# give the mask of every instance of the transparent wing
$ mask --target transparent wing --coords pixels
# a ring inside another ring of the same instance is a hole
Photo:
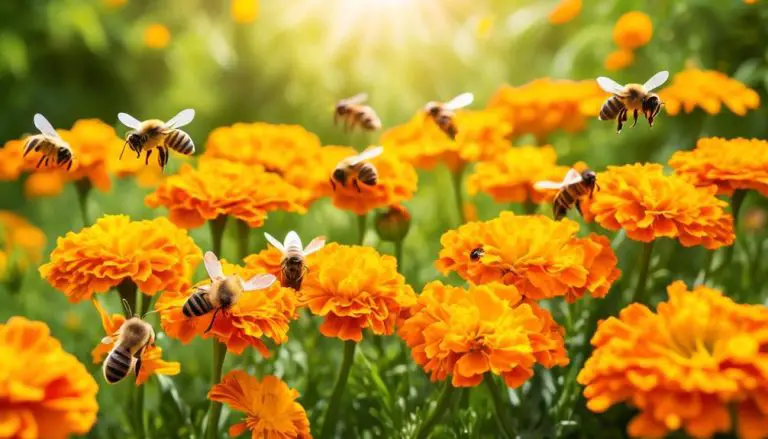
[[[598,77],[597,80],[598,85],[605,91],[609,93],[616,94],[621,94],[624,87],[613,80],[609,78],[605,77]]]
[[[669,77],[669,71],[660,71],[649,79],[643,86],[647,93],[657,88],[665,83]]]
[[[350,164],[354,165],[363,161],[369,160],[379,156],[383,153],[384,149],[382,146],[377,146],[375,147],[371,147],[364,151],[360,154],[349,159]]]
[[[276,280],[276,276],[269,274],[261,274],[253,277],[247,281],[242,284],[244,291],[253,291],[263,289],[268,287],[273,284]]]
[[[196,290],[203,292],[209,292],[210,290],[210,285],[202,285],[197,287],[196,286]]]
[[[366,93],[360,93],[356,95],[342,100],[344,103],[351,104],[359,104],[365,102],[368,98],[368,94]]]
[[[321,249],[325,244],[325,237],[321,236],[313,239],[304,250],[304,254],[305,256],[313,253]]]
[[[115,339],[115,337],[111,336],[106,336],[101,339],[101,343],[104,344],[110,344],[114,343]]]
[[[209,251],[204,254],[204,264],[207,272],[209,276],[212,280],[222,279],[225,277],[223,271],[222,266],[216,255],[213,252]]]
[[[290,231],[286,236],[284,243],[284,248],[287,249],[295,248],[303,251],[303,246],[300,238],[298,234],[294,231]]]
[[[166,128],[179,128],[184,126],[190,123],[194,119],[195,115],[195,109],[185,109],[180,112],[175,116],[166,122]]]
[[[450,101],[443,105],[448,110],[456,110],[467,106],[471,104],[474,99],[474,95],[468,92],[467,93],[463,93],[457,96]]]
[[[278,240],[268,233],[264,232],[265,237],[270,244],[279,250],[283,253],[285,253],[285,248],[282,243],[281,244]]]
[[[582,177],[580,173],[574,169],[572,167],[567,173],[563,181],[563,185],[568,186],[566,185],[571,185],[579,182],[582,181]]]
[[[534,184],[534,187],[538,190],[557,190],[561,189],[564,185],[563,182],[545,181],[539,181]]]
[[[118,118],[122,124],[129,128],[134,129],[138,129],[142,122],[138,120],[132,116],[126,113],[118,113]]]
[[[34,115],[34,123],[38,130],[42,133],[49,136],[56,137],[60,137],[56,131],[47,119],[42,115],[43,114],[38,113]]]

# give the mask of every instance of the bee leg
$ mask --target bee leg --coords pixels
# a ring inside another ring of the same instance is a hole
[[[45,159],[44,165],[46,168],[49,167],[49,163],[50,157],[46,156]]]
[[[153,150],[151,149],[149,150],[147,150],[145,160],[145,165],[148,165],[148,162]]]
[[[212,328],[213,326],[218,313],[219,312],[221,308],[217,308],[214,313],[209,325],[204,332],[204,333],[208,333]]]
[[[333,182],[333,178],[330,178],[329,181],[330,185],[331,183],[332,189],[335,193],[336,187],[336,185],[334,181]]]
[[[68,162],[67,169],[67,171],[70,171],[72,166],[72,161],[71,158]]]
[[[135,365],[134,366],[134,370],[135,376],[139,377],[138,376],[140,372],[142,364],[142,358],[146,345],[144,347],[140,348],[134,356],[136,359]]]
[[[621,132],[623,125],[624,118],[626,111],[626,109],[622,109],[619,114],[618,117],[617,134]]]
[[[638,119],[638,111],[636,108],[634,111],[634,122],[632,126],[633,127],[635,127],[637,123]]]
[[[359,186],[358,181],[356,178],[353,182],[353,184],[356,189],[360,194],[361,190]]]
[[[566,208],[558,203],[557,203],[553,205],[553,216],[556,221],[558,221],[565,217],[567,213],[567,208]]]
[[[39,161],[36,166],[36,168],[39,168],[40,167],[42,163],[45,158],[45,156],[41,156]]]
[[[581,208],[580,200],[577,200],[575,204],[575,206],[579,214],[579,215],[583,217],[583,214]]]

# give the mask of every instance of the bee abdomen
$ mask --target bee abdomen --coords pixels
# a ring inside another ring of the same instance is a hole
[[[363,183],[370,186],[373,186],[377,184],[378,177],[376,168],[372,164],[366,163],[361,168],[358,175],[358,179]]]
[[[31,151],[35,148],[35,146],[39,145],[41,141],[41,139],[35,136],[28,139],[27,144],[26,142],[25,149],[23,155],[25,156]]]
[[[205,293],[195,293],[188,298],[185,302],[182,309],[183,314],[188,318],[205,315],[211,311],[213,307],[205,297]]]
[[[601,109],[599,117],[600,120],[611,120],[616,118],[621,110],[624,108],[624,104],[620,98],[616,96],[612,96],[612,97],[605,101]]]
[[[104,363],[104,375],[107,382],[113,384],[121,380],[127,376],[131,368],[132,362],[130,351],[126,348],[122,346],[116,346],[110,353]]]
[[[174,130],[165,138],[165,146],[187,156],[195,152],[194,144],[190,136],[184,132],[179,130]]]

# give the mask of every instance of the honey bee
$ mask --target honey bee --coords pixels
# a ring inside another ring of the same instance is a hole
[[[151,325],[138,316],[131,313],[130,307],[124,299],[123,303],[127,310],[127,314],[133,316],[126,320],[115,334],[106,336],[102,340],[102,344],[115,344],[103,364],[103,373],[106,381],[110,384],[115,384],[124,378],[132,371],[138,377],[142,363],[142,357],[146,348],[155,344],[155,332]]]
[[[455,111],[469,105],[473,102],[474,98],[473,93],[462,93],[446,103],[430,102],[425,106],[425,111],[445,134],[454,141],[457,133],[457,128],[455,124]]]
[[[73,157],[73,153],[69,144],[62,139],[47,119],[42,114],[36,113],[33,118],[35,126],[42,133],[29,137],[26,141],[24,149],[23,156],[27,156],[33,149],[36,152],[43,152],[36,166],[38,168],[44,163],[46,167],[49,166],[50,161],[53,160],[55,166],[67,166],[67,170],[71,169]]]
[[[378,146],[369,148],[358,155],[347,158],[341,161],[334,170],[330,179],[330,183],[334,191],[336,190],[336,182],[345,188],[347,183],[351,182],[358,192],[361,191],[358,181],[369,186],[376,186],[378,179],[378,174],[375,166],[367,161],[379,156],[383,153],[383,147]]]
[[[302,281],[305,273],[308,270],[304,262],[305,257],[321,249],[325,244],[325,237],[320,236],[315,238],[304,248],[299,236],[295,231],[291,231],[286,236],[283,244],[266,232],[265,237],[270,244],[282,252],[283,256],[281,263],[281,285],[292,288],[297,291],[301,288]]]
[[[661,71],[654,75],[643,85],[633,83],[622,86],[610,78],[598,76],[597,81],[600,87],[605,91],[613,94],[602,106],[599,117],[600,120],[609,120],[618,119],[617,133],[620,133],[629,111],[633,111],[634,117],[633,127],[637,124],[638,112],[641,111],[648,121],[650,127],[653,126],[654,119],[660,111],[663,104],[659,96],[651,91],[664,84],[669,76],[669,71]]]
[[[369,96],[365,93],[361,93],[352,97],[340,100],[335,106],[334,119],[335,125],[340,117],[344,122],[345,131],[349,129],[353,129],[358,125],[367,131],[374,131],[381,128],[381,121],[372,107],[363,104]]]
[[[583,197],[588,196],[591,198],[595,189],[600,190],[597,184],[596,175],[592,170],[586,170],[580,173],[574,169],[570,169],[562,182],[542,181],[538,182],[534,185],[537,190],[559,190],[553,202],[553,216],[556,220],[560,220],[566,215],[568,210],[575,205],[580,215],[582,214],[580,202]]]
[[[194,119],[195,113],[194,109],[185,109],[166,122],[156,119],[152,119],[141,122],[132,116],[125,113],[119,113],[118,118],[124,125],[132,130],[128,132],[120,157],[122,158],[126,145],[140,157],[142,151],[146,151],[145,163],[147,165],[153,150],[157,147],[159,164],[163,169],[169,160],[169,148],[185,155],[192,155],[195,151],[194,143],[188,134],[178,129],[188,124]]]
[[[188,298],[183,305],[182,312],[187,318],[198,317],[214,311],[213,316],[205,332],[210,332],[219,311],[227,311],[236,304],[239,298],[243,293],[268,288],[277,278],[270,274],[259,274],[244,282],[236,275],[225,276],[220,262],[213,252],[207,251],[204,256],[204,262],[205,268],[212,282],[211,284],[198,287],[195,293]]]
[[[485,252],[483,248],[479,247],[474,249],[470,252],[470,260],[474,262],[478,261],[484,256]]]

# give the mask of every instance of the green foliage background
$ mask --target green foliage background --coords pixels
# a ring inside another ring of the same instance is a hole
[[[10,140],[32,130],[31,115],[41,111],[58,127],[69,127],[76,119],[96,117],[114,125],[119,110],[144,118],[168,118],[183,107],[197,108],[197,118],[188,130],[201,150],[211,129],[243,120],[301,124],[319,135],[324,144],[353,144],[360,147],[376,139],[342,133],[332,125],[330,108],[337,99],[367,90],[387,129],[409,119],[426,101],[447,98],[469,89],[481,106],[501,83],[518,85],[540,77],[587,79],[603,74],[603,58],[615,48],[610,36],[613,24],[622,13],[635,9],[648,13],[654,21],[654,40],[637,51],[635,65],[612,76],[619,82],[639,82],[661,69],[677,72],[688,63],[725,72],[757,90],[765,103],[768,84],[768,4],[747,5],[738,0],[609,0],[585,3],[581,16],[563,26],[552,26],[546,17],[556,1],[522,0],[414,0],[433,6],[417,16],[402,14],[400,27],[372,7],[342,39],[333,39],[340,26],[340,0],[328,0],[324,7],[309,8],[311,0],[262,0],[259,20],[246,26],[232,23],[227,0],[132,0],[114,10],[95,0],[30,0],[0,2],[0,94],[3,98],[0,139]],[[508,394],[513,404],[508,414],[520,437],[623,437],[632,410],[620,407],[598,416],[586,410],[575,376],[589,352],[589,340],[597,320],[616,313],[630,300],[641,246],[619,234],[601,231],[612,238],[624,275],[604,301],[585,300],[570,307],[558,300],[549,304],[557,320],[567,328],[570,367],[538,372],[530,382]],[[342,437],[409,437],[436,397],[437,389],[411,361],[404,361],[401,343],[391,336],[379,351],[372,339],[366,339],[356,360],[342,411]],[[711,117],[701,111],[672,117],[662,114],[652,132],[644,123],[617,136],[611,126],[592,120],[584,132],[549,136],[564,165],[582,159],[598,170],[610,164],[666,160],[676,150],[692,148],[699,136],[768,138],[767,111],[763,108],[739,118],[725,110]],[[305,315],[291,327],[290,341],[265,360],[250,351],[241,357],[229,356],[224,370],[241,367],[256,375],[277,374],[300,392],[316,434],[341,360],[342,343],[318,335],[318,321]],[[146,418],[151,437],[199,437],[207,405],[211,362],[210,345],[198,339],[186,346],[166,338],[159,341],[167,358],[183,362],[180,376],[152,380],[147,387]],[[89,303],[70,304],[31,270],[23,275],[20,289],[8,284],[0,290],[0,322],[16,314],[47,322],[63,346],[91,368],[101,384],[100,369],[90,363],[90,351],[103,335],[96,313]],[[400,265],[417,292],[427,282],[441,277],[434,267],[441,234],[459,223],[446,169],[420,173],[419,192],[407,205],[415,218]],[[766,244],[766,230],[739,233],[733,264],[717,273],[711,283],[741,302],[766,303],[768,266],[761,257]],[[82,227],[73,186],[58,198],[23,200],[20,182],[0,183],[0,208],[19,212],[47,233],[49,255],[57,237]],[[322,200],[305,216],[273,214],[263,229],[279,236],[293,228],[306,237],[324,234],[336,242],[355,243],[355,218]],[[707,252],[665,240],[656,244],[649,290],[656,301],[665,299],[664,286],[680,278],[691,286],[702,274]],[[483,386],[464,393],[432,437],[498,437],[491,401]],[[101,385],[99,421],[88,437],[120,438],[135,434],[126,415],[133,386],[126,382],[111,387]],[[92,193],[88,212],[92,220],[104,214],[125,213],[137,220],[167,214],[143,206],[145,193],[130,181],[115,181],[111,193]],[[143,28],[151,22],[163,23],[171,30],[172,42],[166,49],[148,49],[142,42]],[[519,206],[499,206],[483,195],[476,197],[481,219],[490,219],[503,209],[521,210]],[[475,31],[478,21],[488,16],[495,21],[489,38],[480,38]],[[207,228],[190,232],[201,249],[211,246]],[[370,233],[365,243],[391,254],[393,247]],[[758,194],[749,194],[743,211],[768,205]],[[224,254],[233,260],[235,249],[233,233],[227,235]],[[252,251],[264,248],[261,230],[253,233]],[[110,311],[119,311],[116,295],[108,295]],[[386,30],[366,38],[366,29]],[[715,266],[724,257],[721,251],[715,255]],[[583,233],[599,227],[585,224]]]

